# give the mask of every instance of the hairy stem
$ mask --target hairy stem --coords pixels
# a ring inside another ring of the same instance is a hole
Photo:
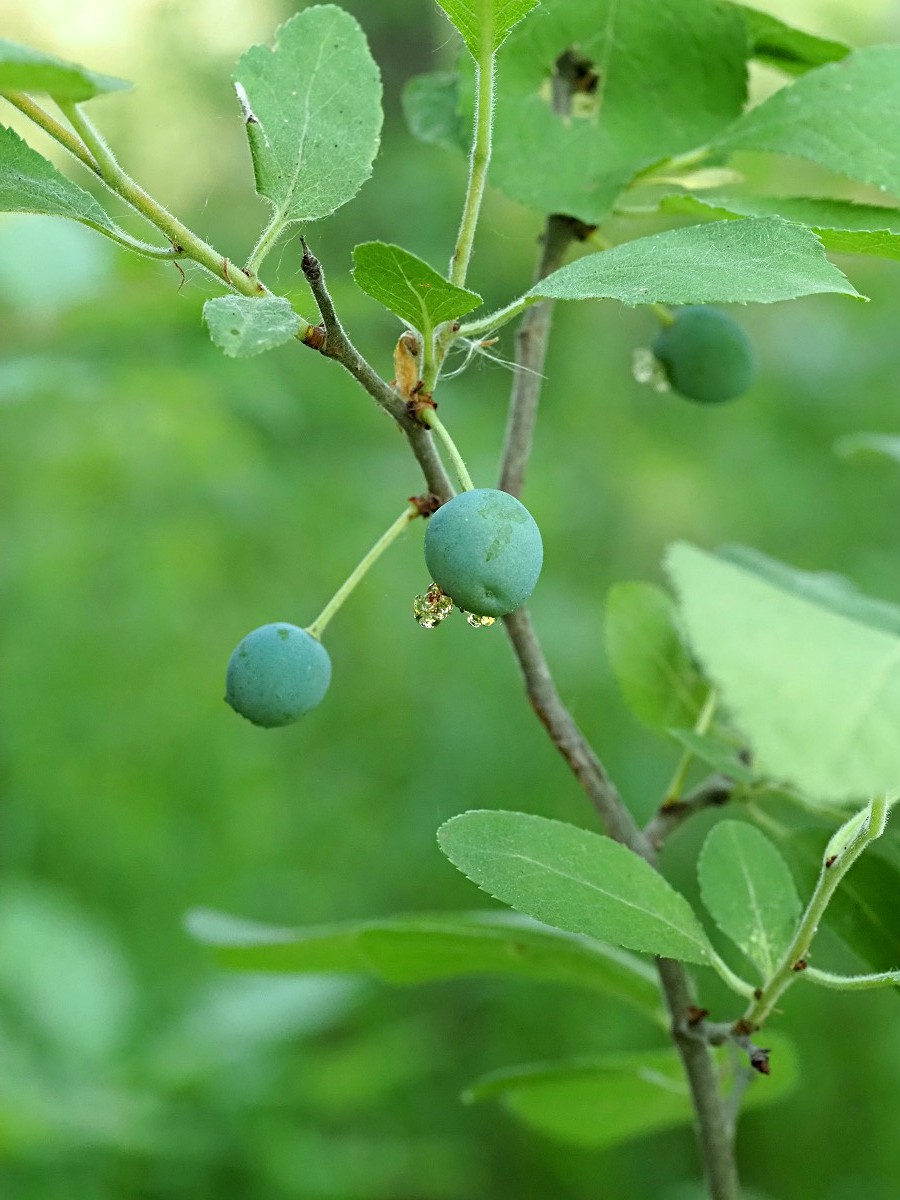
[[[472,252],[477,225],[484,193],[492,149],[492,127],[495,73],[494,56],[490,55],[487,61],[476,63],[476,86],[473,145],[470,157],[468,184],[461,221],[454,252],[450,264],[450,281],[457,286],[464,287]]]
[[[466,491],[474,490],[475,486],[460,452],[453,439],[436,412],[432,409],[424,415],[423,420],[441,441],[446,451],[462,489]]]

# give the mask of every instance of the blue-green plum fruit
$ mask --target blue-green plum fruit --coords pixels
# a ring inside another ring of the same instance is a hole
[[[743,329],[724,311],[712,307],[692,306],[676,311],[674,323],[662,329],[652,345],[653,354],[662,365],[673,390],[686,398],[704,404],[716,404],[741,395],[750,388],[756,376],[756,361],[753,346]]]
[[[425,561],[433,580],[458,607],[475,615],[496,617],[511,613],[529,598],[536,584],[542,566],[543,550],[539,529],[528,510],[510,493],[492,489],[478,489],[460,493],[438,509],[428,522],[424,545]]]
[[[226,702],[237,712],[258,726],[277,727],[292,723],[317,706],[326,694],[331,679],[331,660],[323,645],[307,631],[292,624],[278,622],[261,626],[245,636],[232,653],[226,673]]]

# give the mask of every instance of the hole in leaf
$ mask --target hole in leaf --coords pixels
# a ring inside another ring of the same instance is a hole
[[[594,117],[598,113],[601,99],[600,87],[601,75],[595,63],[575,47],[569,47],[554,62],[551,76],[545,81],[540,94],[553,108],[556,113],[565,119]]]

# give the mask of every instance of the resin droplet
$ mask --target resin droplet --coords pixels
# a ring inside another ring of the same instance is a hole
[[[425,629],[430,629],[434,628],[449,615],[453,607],[453,601],[436,584],[432,583],[424,594],[416,596],[413,602],[413,615],[418,624]]]
[[[474,628],[482,628],[491,626],[495,623],[496,618],[489,616],[470,613],[466,613],[466,619],[468,624]]]

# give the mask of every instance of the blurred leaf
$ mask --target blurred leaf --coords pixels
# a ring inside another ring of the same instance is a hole
[[[682,638],[675,603],[661,588],[642,582],[614,584],[607,596],[605,631],[608,655],[626,702],[636,717],[651,729],[662,730],[682,723],[693,725],[699,714],[708,688],[694,665]]]
[[[0,39],[0,92],[17,91],[47,93],[57,100],[79,103],[103,93],[129,89],[133,86],[130,82],[90,71],[78,65],[5,39]]]
[[[480,305],[482,300],[478,294],[451,284],[420,258],[397,246],[378,242],[367,242],[356,246],[353,251],[355,267],[353,273],[354,280],[363,291],[428,338],[438,324],[462,316]]]
[[[655,0],[543,0],[538,13],[513,32],[499,56],[492,181],[512,198],[540,212],[563,213],[595,225],[607,214],[618,194],[637,173],[656,162],[702,145],[742,112],[746,94],[747,30],[740,10],[708,0],[682,0],[677,6],[661,5]]]
[[[900,209],[829,198],[776,197],[724,194],[706,194],[699,196],[679,194],[665,197],[660,206],[662,211],[707,215],[718,218],[733,216],[777,216],[811,228],[827,250],[834,253],[868,255],[900,260]]]
[[[482,889],[518,911],[555,926],[638,951],[690,962],[706,962],[709,941],[688,902],[641,857],[614,840],[561,822],[516,812],[475,810],[450,819],[438,831],[439,845],[448,858]]]
[[[258,193],[269,201],[285,222],[312,221],[328,215],[354,197],[369,176],[378,147],[382,120],[380,76],[360,26],[352,15],[333,5],[315,5],[296,14],[278,29],[274,49],[255,45],[240,58],[234,78],[242,99],[250,107],[245,116]]]
[[[538,0],[435,0],[462,36],[467,48],[476,62],[485,63],[498,49],[513,28],[538,4]]]
[[[744,5],[740,5],[750,32],[752,57],[765,64],[796,76],[826,63],[843,59],[851,52],[851,48],[844,43],[820,37],[792,27],[772,15]]]
[[[691,729],[670,728],[665,731],[696,758],[738,783],[751,784],[757,781],[758,777],[752,769],[741,759],[737,750],[733,744],[714,734],[700,734]]]
[[[575,300],[612,298],[629,305],[663,303],[676,305],[739,302],[768,303],[826,291],[859,296],[845,276],[826,258],[820,242],[808,229],[773,216],[689,226],[643,237],[576,260],[559,269],[531,288],[527,296]]]
[[[801,903],[789,868],[772,842],[754,826],[742,821],[724,820],[713,826],[706,838],[698,862],[698,874],[703,902],[717,924],[761,971],[764,980],[770,978],[782,954],[790,942],[801,911]]]
[[[882,45],[856,51],[838,63],[830,63],[809,72],[742,115],[712,143],[718,151],[752,150],[773,152],[802,157],[840,174],[900,195],[900,46]]]
[[[822,923],[833,932],[873,971],[893,970],[900,961],[900,924],[897,920],[897,896],[900,889],[900,863],[880,852],[880,847],[867,850],[854,864],[829,902]],[[821,830],[804,829],[791,834],[780,845],[792,866],[804,892],[811,891],[820,873],[824,857],[825,833]],[[825,965],[816,960],[816,966]]]
[[[418,140],[453,150],[467,150],[469,138],[468,131],[460,113],[460,76],[457,71],[445,72],[432,72],[416,76],[407,82],[402,92],[402,107],[409,130]]]
[[[458,977],[485,975],[510,976],[591,988],[625,1001],[657,1019],[661,1008],[655,973],[639,958],[589,939],[547,927],[510,913],[467,913],[395,918],[300,930],[264,926],[199,909],[188,916],[188,929],[195,938],[216,948],[216,959],[221,965],[238,970],[289,972],[360,972],[393,984],[413,984]]]
[[[512,1115],[544,1134],[577,1145],[596,1149],[611,1146],[655,1131],[691,1123],[694,1117],[689,1091],[677,1051],[673,1048],[574,1059],[555,1063],[541,1063],[493,1072],[476,1081],[463,1097],[471,1103],[497,1098]],[[754,1109],[781,1100],[796,1087],[798,1075],[795,1053],[787,1039],[767,1034],[773,1070],[768,1078],[753,1074],[743,1098],[744,1107]],[[730,1075],[726,1054],[721,1049],[716,1053],[723,1076]]]
[[[841,581],[797,571],[756,554],[742,555],[740,563],[678,543],[667,555],[667,567],[677,589],[691,643],[753,750],[755,766],[772,778],[794,784],[813,801],[828,804],[855,801],[895,790],[900,780],[900,628],[900,609],[865,598]]]
[[[835,451],[846,458],[860,454],[871,454],[889,458],[900,463],[900,435],[872,433],[858,433],[844,436],[835,443]]]
[[[274,296],[249,297],[238,295],[226,295],[207,300],[203,307],[203,316],[212,340],[228,357],[237,358],[251,357],[291,341],[296,335],[302,322],[286,298]]]

